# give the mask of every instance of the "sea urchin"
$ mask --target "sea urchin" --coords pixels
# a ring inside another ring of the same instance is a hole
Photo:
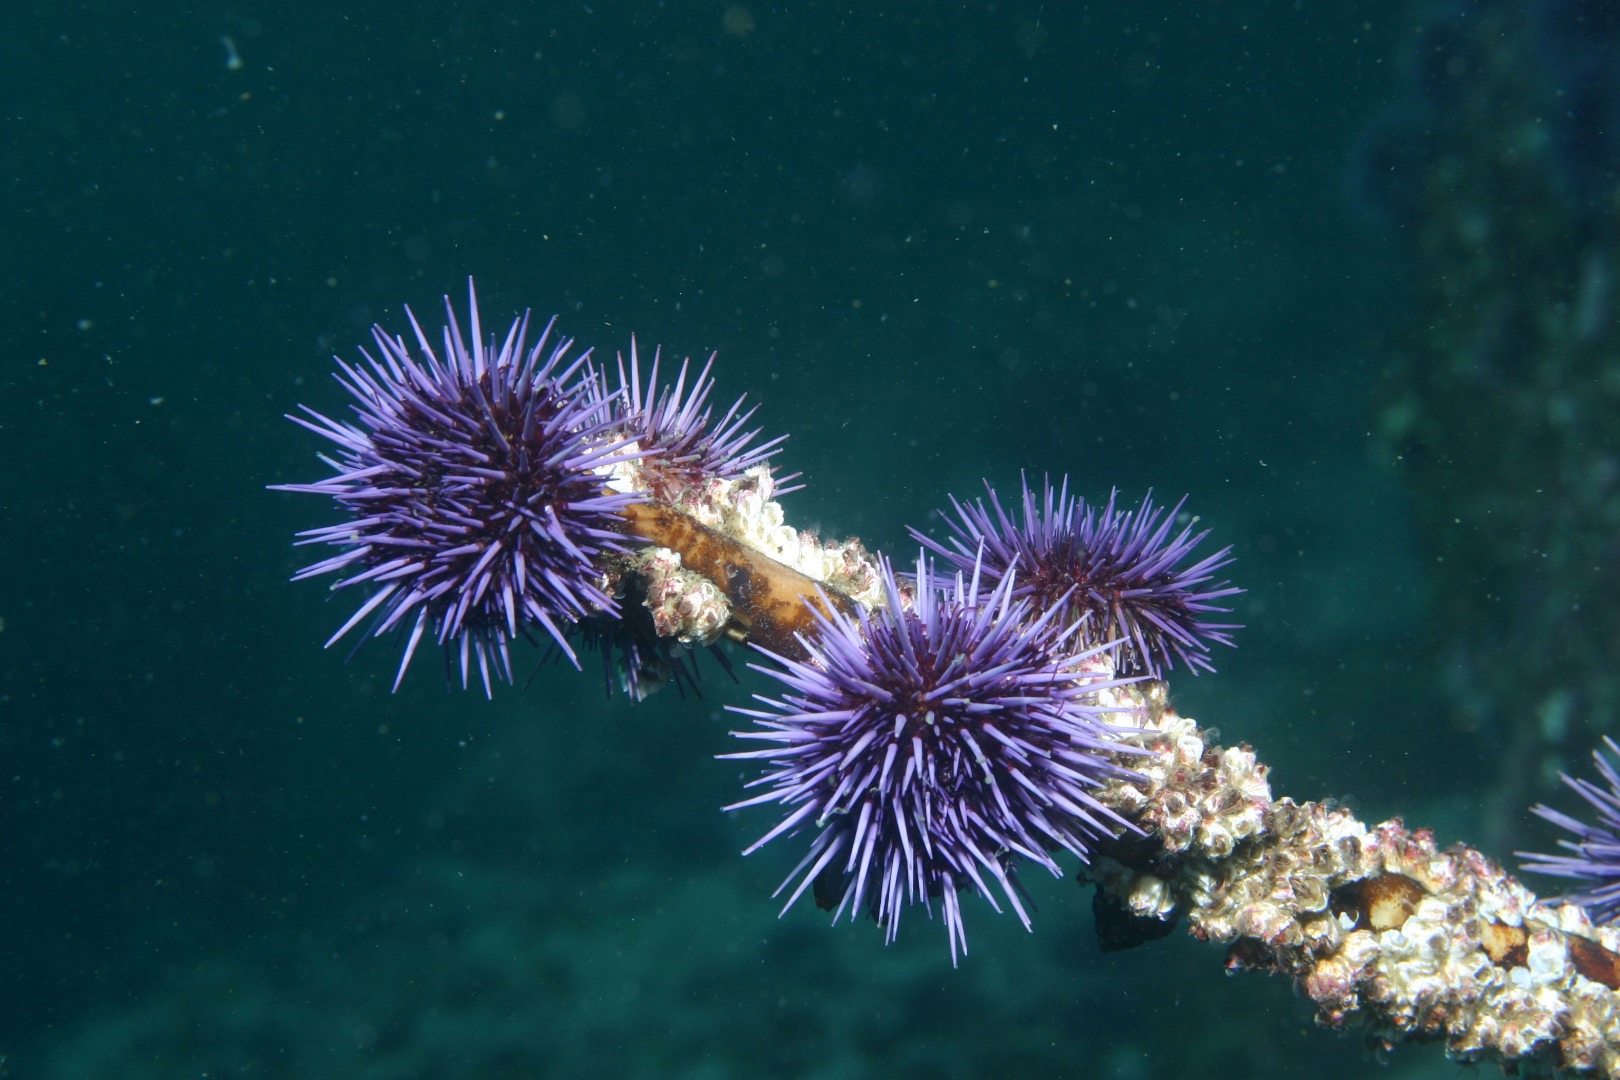
[[[295,580],[344,571],[334,589],[365,588],[370,594],[327,642],[328,646],[371,616],[370,635],[405,634],[396,689],[424,636],[433,636],[466,686],[475,664],[488,693],[493,677],[511,681],[510,641],[539,625],[577,666],[566,630],[589,613],[616,611],[615,600],[600,588],[599,557],[631,545],[615,528],[621,510],[641,497],[607,489],[611,468],[635,456],[615,430],[614,397],[601,389],[584,353],[570,359],[568,338],[553,343],[551,323],[530,347],[528,314],[514,321],[503,341],[484,340],[475,295],[469,281],[471,344],[464,337],[447,297],[441,354],[406,309],[420,357],[403,340],[375,327],[376,356],[362,349],[363,363],[343,362],[337,379],[353,398],[354,422],[338,422],[305,406],[292,420],[338,445],[337,458],[325,458],[336,474],[311,484],[276,485],[276,489],[330,496],[345,513],[341,522],[300,533],[300,544],[327,544],[339,552],[300,571]]]
[[[775,455],[786,438],[785,434],[751,447],[760,428],[745,429],[756,407],[745,408],[746,396],[738,398],[716,423],[707,400],[715,384],[711,375],[715,354],[692,376],[689,361],[681,362],[673,386],[659,385],[661,350],[656,349],[644,386],[636,341],[632,336],[628,371],[622,355],[618,358],[619,391],[616,398],[626,436],[635,440],[642,453],[638,469],[640,480],[655,498],[668,500],[677,497],[683,489],[700,486],[710,480],[736,478]],[[786,490],[777,485],[777,495]]]
[[[885,559],[880,566],[885,605],[872,611],[816,613],[817,630],[802,639],[809,656],[803,663],[773,655],[770,666],[755,665],[786,687],[781,698],[759,698],[766,709],[731,708],[760,727],[735,735],[771,746],[725,756],[765,762],[766,772],[748,786],[768,789],[727,809],[779,803],[787,815],[748,849],[748,853],[785,834],[814,830],[809,852],[777,890],[793,887],[783,911],[813,885],[817,904],[839,915],[865,906],[893,940],[905,905],[940,901],[953,961],[966,945],[958,890],[971,887],[999,910],[992,881],[1027,928],[1030,922],[1014,876],[1020,859],[1062,874],[1051,853],[1064,849],[1085,859],[1098,839],[1132,827],[1089,794],[1106,778],[1130,775],[1117,758],[1137,752],[1119,743],[1124,706],[1107,706],[1099,696],[1120,685],[1102,649],[1078,647],[1075,625],[1059,626],[1057,608],[1035,616],[1027,600],[1014,600],[1015,575],[1007,573],[991,591],[982,592],[978,568],[943,588],[921,556],[910,598]]]
[[[1524,870],[1586,882],[1588,887],[1564,898],[1569,902],[1586,908],[1595,923],[1610,923],[1620,916],[1620,775],[1613,761],[1597,749],[1592,756],[1603,785],[1561,773],[1564,783],[1591,806],[1597,822],[1590,824],[1541,804],[1531,808],[1536,815],[1573,834],[1576,839],[1559,841],[1559,846],[1572,854],[1560,855],[1519,852],[1527,861]],[[1620,760],[1620,744],[1605,736],[1607,750]]]
[[[1230,611],[1215,602],[1243,591],[1225,582],[1211,583],[1217,571],[1232,561],[1230,546],[1187,564],[1208,531],[1194,534],[1190,525],[1171,535],[1182,503],[1168,510],[1154,505],[1150,494],[1136,510],[1117,510],[1114,493],[1100,512],[1069,493],[1067,476],[1057,489],[1047,480],[1039,497],[1023,482],[1020,516],[1013,517],[987,482],[988,502],[964,503],[952,498],[955,516],[946,515],[949,543],[940,543],[912,528],[912,535],[957,570],[967,572],[982,560],[987,583],[993,586],[1016,571],[1020,580],[1013,596],[1028,600],[1037,613],[1061,605],[1060,623],[1069,623],[1091,613],[1082,635],[1090,643],[1121,642],[1120,670],[1159,675],[1178,659],[1190,669],[1211,669],[1210,644],[1230,645],[1237,625],[1207,621],[1205,615]]]

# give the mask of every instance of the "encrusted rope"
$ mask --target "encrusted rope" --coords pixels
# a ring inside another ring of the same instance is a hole
[[[1153,926],[1182,919],[1196,938],[1227,944],[1229,967],[1283,973],[1316,1005],[1319,1022],[1386,1047],[1403,1040],[1444,1040],[1451,1057],[1466,1062],[1495,1062],[1525,1076],[1620,1076],[1620,930],[1594,927],[1582,908],[1541,900],[1484,854],[1461,844],[1440,851],[1428,830],[1408,830],[1399,819],[1368,826],[1340,806],[1272,798],[1265,767],[1247,746],[1215,747],[1196,723],[1168,709],[1163,684],[1121,694],[1142,699],[1142,742],[1155,753],[1129,762],[1143,779],[1110,782],[1098,798],[1141,826],[1149,836],[1097,859],[1085,874],[1128,917]]]

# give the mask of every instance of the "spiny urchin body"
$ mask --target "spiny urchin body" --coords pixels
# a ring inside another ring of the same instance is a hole
[[[714,385],[711,373],[715,359],[714,353],[690,381],[690,361],[682,361],[673,387],[658,384],[661,350],[656,349],[646,383],[642,383],[637,344],[632,336],[628,371],[622,354],[618,359],[618,411],[627,437],[635,440],[642,451],[638,472],[641,481],[655,498],[670,499],[710,479],[734,479],[775,455],[787,437],[782,435],[752,447],[760,428],[744,429],[756,410],[753,406],[745,409],[746,396],[738,398],[716,423],[712,421],[708,399]]]
[[[759,668],[783,684],[785,692],[761,710],[733,709],[760,727],[737,735],[773,745],[726,756],[764,762],[766,772],[749,785],[768,789],[727,809],[780,803],[787,815],[747,851],[785,834],[814,831],[809,851],[778,891],[793,887],[784,910],[813,885],[818,904],[841,913],[866,907],[893,939],[904,907],[940,901],[953,960],[966,948],[958,890],[972,888],[998,909],[997,890],[1028,927],[1029,921],[1015,879],[1017,861],[1025,859],[1060,875],[1053,853],[1064,849],[1086,859],[1097,840],[1132,827],[1093,798],[1090,789],[1111,777],[1130,775],[1117,759],[1135,752],[1119,743],[1121,717],[1099,701],[1099,694],[1121,685],[1102,650],[1077,646],[1076,625],[1059,625],[1056,610],[1035,616],[1027,601],[1014,600],[1015,576],[1009,573],[991,590],[983,591],[978,573],[942,588],[920,556],[910,603],[886,560],[880,566],[886,606],[854,614],[817,615],[817,631],[805,636],[806,662],[783,659]]]
[[[600,558],[630,546],[617,530],[621,510],[642,497],[606,488],[609,472],[634,457],[619,434],[612,396],[601,389],[585,354],[570,358],[571,339],[553,342],[550,323],[530,347],[528,314],[514,321],[503,340],[484,340],[475,295],[469,282],[471,341],[464,339],[449,300],[441,350],[437,351],[407,308],[417,350],[375,328],[376,356],[362,350],[363,363],[340,362],[339,382],[353,397],[354,422],[338,422],[306,407],[292,420],[338,445],[333,475],[312,484],[277,485],[278,489],[330,496],[346,514],[343,522],[301,533],[300,543],[336,546],[339,552],[300,571],[297,580],[342,571],[333,589],[363,589],[369,594],[331,639],[328,646],[371,616],[370,636],[399,632],[405,636],[396,689],[423,639],[439,642],[465,686],[475,666],[488,693],[494,678],[512,681],[510,642],[538,625],[577,666],[567,635],[572,624],[592,613],[616,611],[615,600],[601,589]]]
[[[1576,880],[1587,886],[1564,899],[1587,909],[1594,923],[1611,923],[1620,917],[1620,775],[1613,761],[1595,749],[1592,756],[1603,785],[1561,773],[1564,782],[1595,811],[1596,822],[1587,823],[1541,804],[1532,808],[1533,813],[1576,836],[1573,840],[1559,840],[1559,846],[1572,854],[1560,855],[1519,852],[1527,861],[1524,870]],[[1610,737],[1604,739],[1610,753],[1620,759],[1620,744]]]
[[[954,516],[945,515],[949,543],[940,543],[913,529],[911,535],[960,571],[969,571],[981,558],[989,584],[995,585],[1015,571],[1019,580],[1014,596],[1029,600],[1036,612],[1061,605],[1064,624],[1091,614],[1083,635],[1090,644],[1120,641],[1120,670],[1159,676],[1177,660],[1192,670],[1213,668],[1208,655],[1212,644],[1231,645],[1236,624],[1210,622],[1205,616],[1231,610],[1216,603],[1243,590],[1213,579],[1217,571],[1232,561],[1230,546],[1192,562],[1194,550],[1208,532],[1193,533],[1191,525],[1172,533],[1182,502],[1167,510],[1154,505],[1150,493],[1136,510],[1116,510],[1115,492],[1100,511],[1069,494],[1067,476],[1056,489],[1047,479],[1039,496],[1023,482],[1020,515],[1010,514],[987,482],[988,507],[983,499],[969,505],[952,497]]]

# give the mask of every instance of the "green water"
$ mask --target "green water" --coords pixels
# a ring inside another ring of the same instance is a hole
[[[162,11],[96,4],[30,4],[0,20],[0,332],[3,336],[0,639],[0,923],[9,953],[0,987],[0,1052],[16,1077],[1023,1076],[1361,1077],[1375,1068],[1357,1044],[1322,1033],[1282,982],[1224,976],[1218,951],[1177,937],[1132,953],[1099,955],[1085,892],[1031,875],[1036,932],[968,901],[969,958],[953,972],[939,925],[914,917],[889,949],[868,923],[831,928],[806,904],[779,920],[770,893],[796,854],[737,855],[764,825],[717,812],[739,790],[721,706],[748,696],[706,661],[702,700],[604,701],[599,678],[552,665],[495,697],[447,692],[430,661],[393,696],[390,648],[320,649],[349,608],[287,578],[303,561],[290,534],[330,520],[320,501],[264,488],[323,475],[314,440],[281,418],[299,402],[341,410],[330,355],[352,356],[374,320],[402,330],[401,304],[425,314],[476,274],[488,325],[529,306],[609,353],[636,334],[687,355],[718,349],[720,394],[750,393],[808,486],[787,501],[792,521],[909,557],[905,529],[988,477],[1008,486],[1022,469],[1070,473],[1086,497],[1180,495],[1237,554],[1242,648],[1174,687],[1184,710],[1261,749],[1285,794],[1359,797],[1368,816],[1423,811],[1465,831],[1475,774],[1401,751],[1412,720],[1382,706],[1398,686],[1424,694],[1423,568],[1398,476],[1370,452],[1370,391],[1403,315],[1404,247],[1358,219],[1345,179],[1355,135],[1397,90],[1409,15],[1404,4],[892,5],[637,3],[322,5],[294,3]],[[1432,1047],[1398,1055],[1409,1076],[1449,1073]]]

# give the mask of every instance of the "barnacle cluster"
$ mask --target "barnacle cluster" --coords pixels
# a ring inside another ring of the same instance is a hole
[[[761,464],[736,477],[713,477],[669,492],[670,499],[639,502],[623,510],[626,532],[647,542],[652,550],[604,560],[615,571],[640,572],[649,557],[682,569],[684,574],[664,573],[658,587],[659,634],[685,641],[712,642],[721,630],[740,641],[750,641],[782,654],[801,655],[794,634],[812,632],[811,611],[858,604],[871,607],[882,603],[876,563],[858,539],[830,542],[786,526],[780,504],[774,498],[774,476]],[[624,469],[629,490],[640,491],[641,472],[632,463]]]
[[[1154,756],[1132,766],[1140,778],[1112,780],[1097,797],[1150,831],[1152,844],[1125,844],[1093,864],[1087,875],[1107,895],[1139,917],[1184,921],[1195,937],[1228,945],[1229,967],[1283,973],[1313,1002],[1323,1025],[1360,1032],[1377,1046],[1405,1039],[1444,1039],[1450,1054],[1464,1061],[1496,1061],[1529,1075],[1570,1074],[1620,1077],[1620,930],[1594,926],[1584,908],[1542,901],[1478,850],[1461,845],[1441,850],[1428,830],[1409,830],[1399,819],[1367,826],[1342,806],[1271,798],[1263,767],[1248,749],[1215,747],[1192,721],[1163,708],[1150,689],[1141,740]]]

